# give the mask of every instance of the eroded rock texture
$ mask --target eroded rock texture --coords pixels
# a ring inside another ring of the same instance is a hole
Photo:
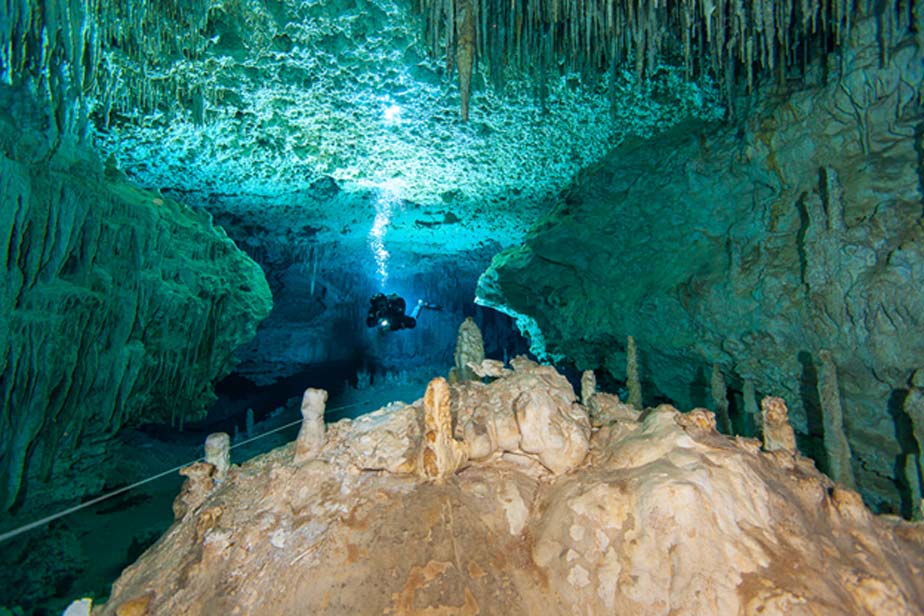
[[[837,374],[853,473],[863,494],[874,503],[898,510],[903,459],[914,447],[895,438],[901,394],[924,353],[924,265],[921,134],[924,121],[919,95],[924,73],[920,49],[908,38],[886,56],[880,55],[874,23],[856,24],[856,46],[845,52],[841,75],[825,85],[806,87],[765,105],[740,126],[689,125],[621,148],[581,176],[523,246],[500,254],[479,284],[482,302],[534,318],[552,355],[569,357],[579,369],[605,368],[621,381],[626,365],[625,337],[635,336],[646,396],[665,395],[684,407],[713,406],[708,383],[715,364],[728,384],[735,432],[752,423],[740,394],[749,380],[760,395],[780,395],[788,401],[802,451],[811,453],[827,470],[819,396],[820,350],[828,348]]]
[[[425,399],[412,405],[393,404],[361,419],[332,424],[318,458],[296,464],[292,444],[232,469],[227,482],[192,500],[185,488],[174,527],[117,580],[110,600],[93,614],[198,614],[750,614],[755,615],[848,614],[921,614],[924,603],[924,528],[916,524],[871,515],[855,492],[836,488],[808,459],[787,451],[761,452],[757,441],[718,435],[713,415],[703,409],[684,415],[665,405],[639,413],[613,399],[605,399],[617,420],[596,430],[574,466],[554,469],[542,456],[567,453],[550,442],[527,454],[534,427],[518,422],[524,394],[570,416],[566,420],[544,411],[533,418],[539,423],[576,425],[589,436],[586,408],[576,403],[574,393],[554,370],[520,360],[514,370],[489,385],[471,382],[447,387],[444,379],[434,379]],[[457,436],[449,440],[453,449],[471,454],[459,471],[438,478],[415,469],[424,452],[447,434],[431,441],[425,417],[447,397]],[[476,454],[471,434],[482,434],[504,424],[493,452]],[[471,432],[460,430],[463,421],[480,426]]]
[[[169,422],[197,416],[213,400],[212,383],[232,370],[232,351],[253,336],[258,322],[270,311],[271,297],[260,268],[242,253],[207,214],[134,187],[116,173],[104,171],[94,156],[69,146],[41,158],[33,151],[35,136],[2,119],[0,129],[0,324],[0,507],[10,508],[27,478],[49,480],[67,497],[100,487],[106,441],[124,424],[139,420]],[[37,483],[29,486],[36,492],[48,489]]]

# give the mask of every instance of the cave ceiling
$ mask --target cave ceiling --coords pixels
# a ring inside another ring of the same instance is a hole
[[[549,205],[548,199],[629,136],[647,137],[685,118],[714,119],[731,116],[737,94],[758,92],[760,79],[797,82],[809,63],[847,41],[853,17],[848,0],[769,1],[687,0],[680,2],[610,0],[496,3],[483,0],[162,0],[132,4],[114,0],[14,0],[1,6],[0,82],[30,89],[41,106],[47,101],[51,130],[92,140],[109,163],[140,184],[231,219],[267,229],[306,230],[312,242],[362,240],[425,254],[516,243]],[[913,4],[899,0],[892,12],[882,3],[859,3],[879,15],[881,37],[886,41]]]
[[[489,84],[485,71],[476,65],[469,122],[461,120],[459,86],[450,66],[428,51],[423,18],[402,0],[317,0],[272,2],[211,2],[199,18],[177,16],[178,44],[151,47],[143,54],[109,50],[105,66],[115,86],[107,99],[94,101],[95,143],[107,158],[143,186],[158,189],[188,202],[233,211],[238,218],[281,219],[311,230],[318,241],[357,239],[421,253],[465,250],[485,241],[507,246],[518,241],[544,208],[543,199],[565,187],[575,175],[629,135],[649,135],[685,117],[720,118],[722,110],[709,86],[684,81],[682,68],[664,65],[655,78],[641,85],[633,71],[618,69],[614,79],[582,79],[562,65],[540,96],[535,82],[510,71],[503,85]],[[331,177],[342,191],[334,200],[325,197]]]

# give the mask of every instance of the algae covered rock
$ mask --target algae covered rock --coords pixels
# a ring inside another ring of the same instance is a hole
[[[214,399],[211,384],[231,371],[234,349],[253,337],[258,322],[268,314],[272,300],[262,271],[229,240],[222,229],[214,226],[208,214],[134,187],[117,173],[103,171],[93,155],[72,146],[42,160],[25,154],[9,126],[4,125],[0,169],[0,404],[0,507],[9,508],[16,500],[26,478],[48,480],[67,489],[57,496],[78,494],[100,487],[98,466],[107,440],[122,426],[135,421],[178,422],[199,416]]]

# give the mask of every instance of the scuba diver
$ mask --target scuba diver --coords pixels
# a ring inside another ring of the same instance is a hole
[[[419,300],[410,316],[405,314],[406,303],[403,298],[394,293],[387,295],[379,292],[370,298],[370,306],[366,321],[368,328],[376,327],[380,331],[395,331],[403,329],[411,329],[416,327],[417,318],[420,312],[424,308],[439,310],[441,306]]]

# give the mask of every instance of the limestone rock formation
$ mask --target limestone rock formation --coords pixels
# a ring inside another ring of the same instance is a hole
[[[324,420],[324,414],[328,397],[328,392],[322,389],[310,388],[304,391],[301,407],[303,419],[295,444],[294,461],[299,462],[314,458],[320,451],[323,446],[326,430]]]
[[[851,452],[845,428],[844,413],[839,390],[837,370],[830,352],[825,349],[818,352],[821,365],[818,384],[820,403],[824,427],[824,444],[826,453],[828,474],[839,483],[849,488],[855,488],[855,482],[851,459]]]
[[[434,483],[410,468],[432,442],[421,429],[425,415],[436,411],[439,421],[473,419],[469,403],[480,400],[479,417],[508,414],[527,393],[539,393],[553,408],[571,405],[586,418],[586,412],[549,368],[516,361],[517,370],[490,384],[432,382],[423,402],[387,406],[372,417],[334,423],[316,461],[293,465],[290,444],[234,469],[227,484],[195,505],[114,584],[111,599],[93,613],[106,616],[142,606],[145,614],[457,614],[746,614],[750,615],[849,614],[920,614],[924,599],[924,526],[869,514],[856,493],[838,488],[801,455],[762,452],[747,439],[733,439],[716,433],[713,413],[701,409],[684,416],[666,404],[600,428],[592,437],[584,465],[557,475],[526,453],[510,451],[471,461]],[[391,463],[368,465],[377,456]]]
[[[485,358],[483,339],[480,331],[477,325],[471,317],[467,317],[459,327],[454,356],[455,364],[450,373],[450,381],[455,382],[473,380],[479,377],[469,364],[480,365]]]
[[[788,420],[788,410],[784,400],[780,398],[770,396],[764,398],[761,402],[761,407],[763,446],[766,451],[774,451],[781,450],[793,453],[797,451],[794,431]]]
[[[424,478],[442,483],[467,461],[468,457],[467,447],[463,443],[454,439],[450,401],[449,385],[445,379],[437,378],[430,382],[424,397],[424,411],[423,415],[424,429],[417,469],[418,473]]]
[[[217,482],[221,482],[226,479],[230,466],[230,438],[228,434],[222,432],[210,434],[207,438],[204,447],[206,463],[212,466],[215,470],[214,477]]]
[[[498,378],[508,375],[510,371],[505,367],[503,362],[499,360],[487,359],[483,359],[479,365],[472,362],[468,362],[468,367],[480,378]]]
[[[628,141],[586,172],[552,204],[555,209],[532,230],[524,245],[499,254],[482,278],[478,294],[482,303],[534,321],[550,356],[569,358],[578,370],[603,369],[622,382],[626,365],[625,336],[633,335],[644,363],[643,380],[647,395],[663,395],[684,408],[708,405],[711,365],[735,368],[724,375],[730,391],[741,392],[744,379],[750,379],[757,393],[785,397],[803,452],[824,461],[818,381],[821,366],[814,350],[827,347],[838,360],[838,379],[858,488],[875,506],[898,512],[900,500],[895,461],[901,452],[889,403],[924,356],[924,297],[916,281],[924,280],[924,228],[921,224],[920,136],[924,52],[908,37],[883,53],[875,19],[854,23],[853,46],[843,49],[842,73],[825,81],[812,78],[780,99],[766,99],[743,122],[717,126],[692,121],[647,140]]]
[[[643,406],[637,347],[634,337],[630,335],[627,337],[626,354],[626,382],[629,392],[628,399],[628,403],[637,410],[641,410]]]
[[[193,210],[159,194],[138,189],[84,148],[68,143],[50,152],[36,128],[24,120],[16,124],[5,113],[0,119],[0,343],[0,510],[13,505],[24,481],[54,481],[44,495],[72,497],[101,487],[106,443],[119,428],[134,421],[177,422],[199,416],[214,399],[212,383],[231,372],[234,350],[253,336],[258,322],[270,311],[271,297],[261,269],[235,246],[203,210]]]
[[[467,444],[470,457],[474,460],[481,460],[503,452],[531,454],[553,473],[559,474],[567,472],[580,464],[587,454],[590,423],[586,409],[576,404],[574,393],[568,382],[554,368],[539,365],[522,356],[511,361],[514,370],[502,376],[503,387],[472,382],[462,384],[454,390],[453,404],[457,408],[456,421],[456,435]]]
[[[188,512],[199,507],[215,486],[216,467],[208,462],[196,462],[180,470],[179,474],[187,478],[183,485],[180,493],[173,502],[173,511],[176,519],[180,519]]]
[[[909,390],[903,402],[903,411],[911,421],[913,438],[917,449],[916,454],[907,456],[906,465],[906,480],[910,486],[912,513],[913,519],[924,519],[924,499],[921,494],[924,490],[924,369],[916,369],[912,374]]]
[[[541,463],[554,473],[559,474],[571,471],[582,463],[589,449],[590,423],[586,410],[574,403],[563,404],[553,396],[541,390],[534,390],[521,393],[514,402],[515,415],[521,436],[519,446],[522,451],[538,455]]]
[[[727,396],[727,388],[723,373],[718,365],[714,365],[712,369],[712,374],[710,382],[711,392],[718,424],[722,432],[727,434],[732,432],[732,428],[729,413],[729,406]]]
[[[475,61],[475,25],[476,13],[473,0],[463,0],[458,3],[455,16],[456,40],[456,63],[459,76],[459,87],[461,99],[461,116],[464,121],[468,121],[469,117],[471,89],[472,73]]]
[[[329,443],[338,443],[354,467],[363,470],[385,470],[395,474],[407,474],[416,472],[418,461],[419,445],[423,432],[421,407],[395,404],[361,417],[354,422],[340,422],[331,426],[327,436]]]
[[[624,420],[635,420],[640,416],[640,411],[633,406],[622,402],[617,395],[602,392],[598,392],[591,399],[588,408],[591,421],[593,426],[600,427],[615,423]]]
[[[754,435],[758,426],[761,422],[761,412],[759,409],[756,390],[752,379],[745,378],[743,383],[742,390],[744,416],[742,421],[744,434],[748,436]]]
[[[596,376],[592,370],[586,370],[582,373],[581,380],[581,403],[586,406],[589,406],[592,399],[596,392],[597,387]]]

